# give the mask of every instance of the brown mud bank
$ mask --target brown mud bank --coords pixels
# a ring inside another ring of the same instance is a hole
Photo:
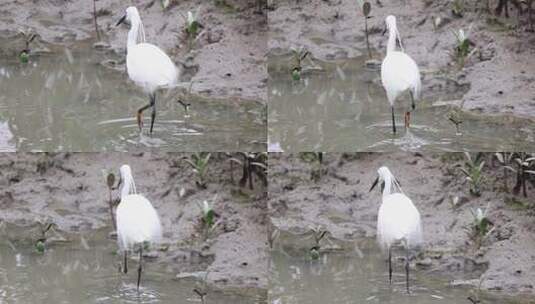
[[[328,232],[324,244],[336,249],[344,248],[349,251],[352,245],[376,236],[376,222],[381,196],[377,191],[368,192],[377,175],[377,169],[383,165],[388,166],[421,213],[425,241],[423,249],[412,263],[416,270],[429,275],[434,273],[449,279],[452,286],[461,286],[497,292],[502,295],[534,294],[535,246],[535,210],[533,204],[534,187],[529,185],[527,198],[510,194],[503,190],[502,169],[491,163],[492,154],[486,154],[487,165],[483,170],[484,181],[479,197],[469,194],[469,186],[459,168],[464,162],[464,154],[456,153],[433,154],[383,153],[335,154],[324,154],[321,177],[315,182],[310,177],[318,178],[318,164],[304,161],[302,154],[289,155],[275,154],[270,156],[269,200],[271,223],[275,231],[280,230],[281,237],[289,233],[310,241],[312,237],[312,228],[320,227]],[[491,232],[478,245],[470,232],[474,224],[473,213],[479,208],[487,211],[487,217],[493,224]],[[509,177],[509,190],[514,178]]]
[[[208,166],[205,190],[196,186],[197,177],[188,164],[181,159],[191,155],[178,153],[164,154],[143,153],[135,154],[107,153],[44,154],[16,153],[4,153],[0,162],[0,222],[27,228],[27,232],[34,231],[39,222],[54,223],[59,231],[69,235],[102,229],[113,231],[108,206],[108,191],[102,170],[113,170],[117,175],[120,164],[128,163],[132,168],[138,192],[144,194],[153,204],[160,216],[163,229],[163,238],[161,248],[153,248],[147,255],[152,263],[165,266],[169,275],[169,280],[205,277],[202,273],[208,272],[207,281],[213,288],[241,293],[264,299],[266,295],[267,286],[266,223],[267,206],[264,186],[257,181],[254,191],[231,183],[228,158],[225,154],[213,154]],[[217,223],[208,234],[204,229],[199,206],[204,200],[212,201]],[[18,239],[31,238],[34,233],[14,236]],[[240,172],[236,169],[234,175],[239,178]],[[55,246],[53,241],[46,246]]]
[[[252,0],[199,1],[169,1],[170,5],[164,10],[159,0],[139,0],[126,2],[117,0],[98,0],[96,4],[101,40],[94,48],[107,49],[122,56],[125,52],[126,46],[127,28],[114,26],[124,13],[127,6],[134,5],[139,9],[148,42],[152,43],[162,48],[183,71],[180,81],[187,82],[193,81],[192,93],[221,98],[237,98],[265,103],[267,98],[265,91],[267,80],[265,61],[267,38],[267,17],[265,12],[259,13],[257,4]],[[0,56],[16,56],[24,47],[24,37],[18,31],[23,30],[37,34],[37,38],[30,44],[30,49],[36,53],[44,51],[53,51],[58,46],[76,46],[76,42],[91,40],[97,41],[93,18],[93,1],[86,0],[64,1],[26,1],[8,0],[2,2],[0,9],[0,38],[9,41],[0,48]],[[185,17],[188,11],[198,12],[197,18],[204,28],[200,30],[197,38],[190,47],[185,31]]]
[[[386,48],[387,36],[381,36],[386,15],[394,14],[397,18],[398,28],[406,51],[419,65],[423,78],[423,102],[438,90],[470,87],[463,97],[464,109],[477,113],[492,115],[510,114],[524,118],[535,117],[535,63],[532,59],[535,53],[535,34],[527,31],[527,12],[518,19],[511,6],[510,19],[492,16],[483,9],[484,3],[480,1],[465,1],[461,18],[452,14],[452,1],[441,0],[437,1],[370,1],[372,18],[368,20],[370,42],[374,59],[382,61]],[[300,1],[271,1],[269,8],[269,56],[288,55],[291,47],[304,46],[310,53],[313,61],[339,61],[360,56],[366,56],[365,28],[363,15],[355,0],[304,0]],[[467,61],[462,70],[455,64],[452,55],[456,45],[455,34],[461,29],[469,33],[469,39],[478,50]]]

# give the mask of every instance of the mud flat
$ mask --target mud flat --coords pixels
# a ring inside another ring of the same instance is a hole
[[[535,63],[531,59],[535,53],[535,34],[527,31],[527,13],[517,19],[515,11],[511,10],[511,19],[499,18],[490,15],[481,8],[474,7],[473,1],[466,3],[462,18],[453,16],[451,1],[380,1],[372,1],[371,19],[369,19],[370,39],[374,59],[382,60],[386,47],[386,37],[381,36],[385,17],[390,14],[396,15],[399,28],[406,52],[416,59],[423,74],[423,101],[439,91],[453,87],[470,87],[463,97],[465,110],[480,114],[491,115],[511,114],[518,117],[529,118],[535,117]],[[307,1],[271,1],[268,14],[269,24],[269,56],[289,55],[289,48],[303,46],[311,53],[312,61],[342,61],[367,54],[364,31],[364,19],[356,1],[344,0],[309,0]],[[455,46],[455,38],[452,32],[460,29],[470,33],[470,39],[478,49],[461,70],[454,64],[451,55]]]
[[[281,239],[293,234],[292,243],[284,242],[286,247],[310,248],[312,237],[311,228],[321,227],[328,232],[325,250],[341,250],[350,251],[358,244],[375,237],[377,213],[381,199],[378,191],[368,192],[376,176],[376,170],[383,165],[388,166],[400,182],[404,191],[413,201],[421,213],[425,240],[424,249],[412,263],[413,267],[429,276],[435,274],[449,278],[451,286],[459,286],[496,292],[496,295],[516,295],[523,294],[532,297],[535,292],[533,270],[535,264],[534,211],[532,201],[534,188],[530,184],[527,198],[510,194],[503,190],[502,170],[495,165],[491,159],[492,154],[486,154],[487,165],[483,172],[485,180],[482,186],[482,194],[478,197],[469,194],[469,187],[459,169],[464,161],[462,153],[429,154],[425,155],[403,153],[387,154],[325,154],[321,178],[315,183],[310,177],[318,177],[318,164],[305,162],[299,154],[290,155],[276,154],[270,157],[269,201],[271,222],[275,231],[280,230]],[[494,230],[477,246],[468,232],[472,226],[474,219],[471,211],[481,207],[484,211],[488,207],[487,217],[494,223]],[[514,184],[510,176],[509,189]],[[308,241],[295,242],[296,238]]]
[[[108,190],[103,178],[102,169],[115,170],[124,163],[131,164],[136,182],[137,190],[151,200],[160,215],[164,233],[161,247],[152,249],[147,255],[146,271],[159,267],[165,269],[166,281],[178,281],[202,278],[207,271],[207,285],[217,290],[230,291],[248,296],[258,302],[265,301],[268,279],[265,228],[267,209],[265,190],[261,183],[256,183],[254,191],[234,185],[230,180],[228,157],[222,154],[213,155],[209,165],[206,190],[195,185],[196,177],[189,165],[181,160],[189,154],[154,154],[148,153],[128,154],[114,153],[32,154],[18,153],[3,155],[0,165],[1,170],[0,219],[3,225],[22,227],[7,239],[34,241],[38,222],[55,224],[59,232],[68,237],[59,241],[52,238],[46,242],[47,247],[63,246],[64,241],[78,247],[79,235],[94,231],[113,232],[108,207]],[[210,234],[204,234],[198,202],[214,200],[214,209],[218,223]]]

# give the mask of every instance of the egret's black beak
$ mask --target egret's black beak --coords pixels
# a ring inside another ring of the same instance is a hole
[[[126,15],[125,15],[117,22],[116,26],[118,26],[126,20]]]
[[[383,37],[385,35],[387,31],[387,27],[385,26],[384,30],[382,32]]]
[[[120,172],[119,175],[119,179],[116,187],[112,189],[114,190],[119,189],[122,183],[122,178]]]
[[[379,179],[379,177],[377,177],[371,187],[369,191],[370,192],[375,188],[378,183]]]

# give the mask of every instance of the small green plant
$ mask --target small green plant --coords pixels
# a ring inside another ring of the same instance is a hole
[[[206,189],[206,176],[208,165],[211,155],[211,153],[205,152],[201,152],[190,155],[190,159],[185,158],[184,161],[188,163],[196,174],[197,178],[196,184],[199,188]]]
[[[34,245],[37,252],[43,254],[46,248],[45,244],[47,240],[47,234],[51,229],[53,230],[56,224],[52,223],[38,221],[39,229],[39,236],[36,241]]]
[[[453,31],[453,35],[455,36],[456,41],[456,45],[454,49],[452,57],[457,64],[459,68],[463,68],[467,60],[475,53],[477,49],[472,47],[474,44],[469,38],[472,27],[472,23],[466,33],[462,28],[458,31]]]
[[[302,66],[302,62],[309,54],[309,53],[304,47],[300,47],[298,48],[291,48],[293,63],[291,70],[292,79],[296,81],[300,80],[301,78]]]
[[[327,232],[327,231],[322,228],[321,226],[316,226],[318,227],[311,227],[310,229],[313,235],[315,243],[313,247],[311,247],[309,251],[309,255],[312,260],[316,260],[320,257],[320,253],[321,245],[320,243],[322,239],[326,236]]]
[[[323,156],[324,152],[304,152],[300,153],[300,158],[304,161],[313,165],[313,169],[311,171],[311,178],[314,182],[318,182],[326,171],[327,170],[323,168]]]
[[[25,42],[25,48],[19,52],[19,60],[23,63],[28,63],[30,54],[31,52],[30,47],[30,43],[36,38],[36,34],[34,34],[29,30],[19,30],[19,31],[24,38]]]
[[[470,211],[473,217],[473,221],[469,230],[470,237],[476,246],[476,248],[480,248],[483,241],[493,230],[493,223],[489,219],[487,215],[489,208],[490,202],[485,209],[477,208],[476,210],[470,209]]]
[[[267,152],[255,152],[251,153],[247,152],[237,152],[238,155],[242,156],[242,160],[236,157],[232,157],[228,160],[231,162],[231,179],[233,182],[233,163],[237,164],[242,167],[242,177],[239,182],[239,184],[242,188],[248,184],[250,189],[253,190],[254,188],[254,176],[258,177],[262,182],[264,186],[267,186],[267,159],[268,155]]]
[[[479,153],[474,157],[471,156],[470,153],[465,152],[465,159],[464,168],[460,168],[461,172],[465,175],[466,179],[469,183],[470,187],[470,193],[476,196],[481,196],[481,185],[484,179],[482,174],[482,170],[485,164],[485,161],[481,160],[483,154]]]
[[[203,225],[207,228],[210,229],[214,226],[215,213],[213,209],[213,203],[205,200],[201,203],[198,203],[199,208],[201,211]]]
[[[181,15],[185,22],[184,32],[186,33],[187,41],[188,39],[188,43],[190,50],[193,46],[193,42],[197,37],[199,33],[200,29],[204,27],[198,22],[198,18],[199,8],[194,12],[190,11],[188,11],[186,16]]]

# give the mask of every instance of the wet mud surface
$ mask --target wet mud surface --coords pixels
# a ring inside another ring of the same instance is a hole
[[[269,210],[274,231],[280,230],[281,240],[284,235],[292,235],[291,242],[282,242],[283,246],[300,250],[313,246],[312,228],[320,227],[328,231],[325,243],[326,249],[351,253],[363,242],[376,237],[376,222],[381,196],[378,191],[368,192],[376,176],[376,170],[382,165],[387,165],[400,182],[405,193],[411,198],[421,214],[425,240],[423,249],[411,263],[411,267],[425,276],[444,276],[449,279],[450,287],[480,289],[499,296],[525,294],[531,297],[535,292],[533,270],[535,264],[534,211],[530,203],[533,197],[533,186],[529,186],[528,198],[513,195],[503,191],[502,171],[493,166],[489,153],[481,197],[470,195],[468,185],[458,167],[463,163],[463,153],[429,154],[425,155],[404,153],[384,154],[368,154],[364,153],[345,155],[333,153],[324,155],[323,173],[317,183],[310,179],[313,175],[317,179],[318,164],[303,161],[298,154],[289,155],[273,154],[270,158]],[[484,238],[479,249],[469,233],[474,221],[471,211],[489,206],[487,216],[494,224],[492,232]],[[513,178],[509,177],[509,189],[513,188]]]
[[[233,184],[230,179],[228,157],[222,154],[213,155],[209,165],[206,190],[195,185],[196,177],[189,165],[181,160],[186,154],[153,154],[149,153],[129,154],[114,153],[38,154],[4,154],[0,163],[0,178],[2,190],[0,196],[0,220],[3,226],[24,227],[9,235],[7,239],[34,242],[40,223],[54,223],[58,232],[66,236],[59,239],[54,236],[47,240],[46,247],[64,246],[65,241],[79,248],[80,236],[102,230],[106,235],[113,231],[108,206],[108,191],[102,170],[112,170],[117,173],[120,164],[127,163],[132,167],[138,192],[144,194],[153,204],[160,216],[163,229],[163,239],[160,247],[147,252],[146,271],[150,273],[151,268],[164,269],[165,280],[179,282],[202,278],[207,271],[207,285],[216,290],[231,291],[249,297],[255,303],[265,301],[267,286],[267,258],[265,230],[267,207],[264,190],[258,181],[254,190],[248,190]],[[213,201],[218,223],[210,233],[206,234],[202,224],[199,204],[204,200]],[[236,168],[234,178],[238,179],[241,175]]]

